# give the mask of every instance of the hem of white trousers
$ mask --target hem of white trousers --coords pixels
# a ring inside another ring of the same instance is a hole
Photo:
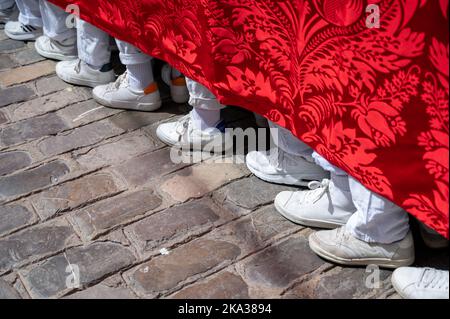
[[[206,99],[194,97],[189,98],[189,105],[195,108],[206,110],[220,110],[225,108],[226,106],[218,102],[218,100],[214,99]]]
[[[19,22],[26,25],[31,25],[35,27],[41,28],[43,27],[43,23],[42,18],[33,17],[29,17],[25,16],[22,14],[20,14],[19,17]]]

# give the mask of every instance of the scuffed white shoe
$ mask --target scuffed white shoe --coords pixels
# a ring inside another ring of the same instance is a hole
[[[128,72],[126,72],[118,78],[115,82],[105,85],[95,87],[93,91],[93,96],[96,101],[101,104],[108,107],[120,109],[125,109],[143,111],[153,111],[159,109],[162,104],[157,84],[153,83],[145,90],[141,91],[137,91],[130,88],[128,78]]]
[[[42,28],[23,24],[18,21],[10,21],[5,24],[4,31],[5,33],[10,39],[22,41],[33,41],[42,35]]]
[[[35,48],[38,53],[45,58],[62,61],[73,60],[77,59],[77,48],[76,37],[70,38],[60,42],[52,39],[46,36],[41,36],[36,40],[35,44]]]
[[[411,265],[414,261],[415,257],[413,237],[410,231],[403,240],[390,244],[369,243],[356,238],[346,230],[344,226],[333,230],[325,230],[316,232],[310,235],[309,240],[310,248],[321,257],[332,262],[343,265],[356,266],[377,265],[384,268],[396,268]]]
[[[183,104],[188,102],[190,96],[186,84],[186,80],[184,76],[180,76],[176,78],[172,78],[172,69],[167,63],[162,67],[161,76],[163,80],[170,88],[171,96],[172,100],[176,103]]]
[[[71,84],[91,87],[95,87],[101,85],[107,84],[115,81],[115,74],[110,65],[105,65],[102,69],[98,70],[92,68],[87,64],[79,59],[74,60],[58,62],[56,66],[56,73],[60,79],[66,82]]]
[[[449,299],[449,271],[440,270],[429,268],[401,267],[394,271],[391,278],[392,284],[395,290],[405,299]]]
[[[280,214],[289,220],[295,223],[310,227],[327,228],[332,229],[346,224],[348,220],[356,210],[351,199],[351,194],[336,187],[332,181],[325,179],[320,182],[310,182],[308,186],[312,190],[299,191],[295,192],[289,191],[282,192],[277,195],[274,203],[275,207]]]
[[[188,114],[177,121],[161,124],[157,129],[156,134],[161,141],[169,145],[174,146],[183,150],[188,151],[192,150],[208,152],[221,153],[231,148],[232,147],[230,134],[224,132],[224,124],[222,121],[214,128],[206,130],[202,130],[195,128],[192,121],[191,114]]]
[[[285,152],[279,148],[274,148],[267,152],[257,151],[253,151],[248,153],[246,157],[246,163],[248,168],[254,175],[263,180],[271,183],[301,186],[307,186],[309,182],[323,179],[329,177],[329,173],[325,171],[319,166],[301,156],[293,155]]]
[[[17,19],[18,15],[18,12],[17,7],[14,3],[10,8],[0,9],[0,30],[4,29],[5,28],[5,24],[9,22],[9,21],[13,21]]]

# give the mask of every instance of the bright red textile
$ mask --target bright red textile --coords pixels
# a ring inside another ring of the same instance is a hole
[[[390,199],[448,238],[449,164],[449,55],[448,0],[161,0],[50,0],[59,5],[77,4],[80,8],[81,17],[120,39],[130,42],[149,54],[169,62],[183,73],[207,86],[223,103],[237,105],[250,109],[287,128],[331,162],[349,173],[370,189]],[[366,11],[368,4],[378,4],[380,12],[380,28],[369,28],[366,23],[369,15]]]

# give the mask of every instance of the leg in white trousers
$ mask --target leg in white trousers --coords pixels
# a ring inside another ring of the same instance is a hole
[[[1,10],[5,9],[10,8],[14,5],[15,1],[13,0],[0,0],[0,10]]]
[[[147,87],[154,82],[153,72],[152,67],[152,57],[149,56],[143,53],[138,49],[134,46],[124,41],[116,40],[116,42],[120,52],[120,60],[127,68],[130,87],[135,90],[142,91]]]
[[[31,25],[35,27],[42,27],[43,23],[40,9],[40,5],[39,0],[16,0],[17,5],[20,12],[19,17],[19,22],[25,25]]]
[[[325,159],[315,152],[313,156],[317,164],[330,171],[338,175],[341,180],[347,176],[350,191],[353,203],[358,210],[350,217],[345,227],[353,236],[363,241],[376,243],[387,244],[393,243],[403,239],[407,234],[409,230],[409,223],[408,214],[401,208],[364,187],[364,186],[341,170],[333,166]]]
[[[307,158],[311,158],[313,151],[310,147],[297,138],[288,130],[270,121],[269,122],[270,130],[271,134],[276,146],[286,153],[297,156],[301,156]]]
[[[110,38],[108,34],[94,26],[78,18],[77,23],[77,33],[78,55],[81,60],[89,65],[99,69],[110,62],[111,57],[110,42]]]
[[[221,110],[226,107],[220,103],[214,95],[206,87],[199,83],[192,80],[193,79],[186,78],[187,87],[190,95],[189,104],[194,108],[191,114],[194,126],[198,129],[203,130],[214,127],[220,122],[221,116]]]
[[[76,29],[67,27],[66,20],[68,16],[67,12],[53,4],[45,0],[39,0],[43,26],[44,35],[56,41],[61,42],[70,38],[76,37]]]

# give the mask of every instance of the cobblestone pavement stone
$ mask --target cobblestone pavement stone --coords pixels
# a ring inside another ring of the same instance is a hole
[[[315,230],[294,225],[277,214],[273,206],[273,199],[278,192],[290,188],[265,183],[255,177],[241,164],[213,164],[206,162],[191,164],[171,163],[170,150],[155,138],[155,128],[159,123],[189,112],[189,106],[172,103],[163,84],[164,107],[153,113],[127,112],[100,107],[92,98],[90,89],[72,86],[59,81],[54,72],[55,62],[41,59],[31,45],[2,38],[0,42],[0,298],[398,298],[390,283],[390,271],[380,271],[381,286],[372,289],[366,284],[369,275],[364,268],[344,268],[329,264],[312,253],[307,244],[308,235]],[[448,251],[430,251],[417,239],[418,265],[448,267]],[[223,112],[231,126],[255,127],[253,114],[231,106]],[[74,279],[79,274],[79,285]]]

